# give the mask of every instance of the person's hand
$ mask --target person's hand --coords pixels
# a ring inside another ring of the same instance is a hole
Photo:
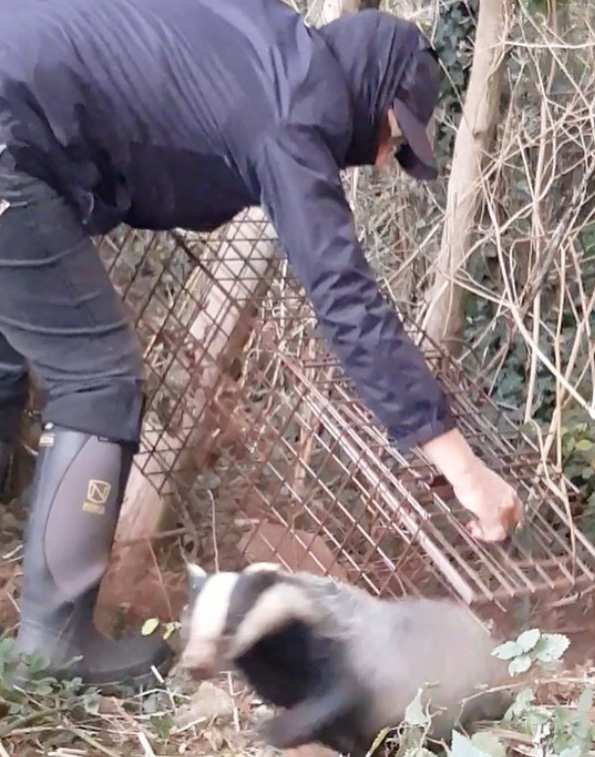
[[[454,429],[426,443],[423,448],[426,455],[451,483],[455,494],[460,503],[476,517],[467,526],[469,532],[477,539],[488,542],[500,542],[510,535],[523,523],[523,506],[519,497],[514,488],[488,467],[474,453],[458,430]]]
[[[470,470],[468,475],[453,486],[455,495],[461,504],[476,516],[466,526],[473,537],[486,542],[498,542],[504,540],[523,524],[523,506],[515,489],[477,458],[477,464]]]

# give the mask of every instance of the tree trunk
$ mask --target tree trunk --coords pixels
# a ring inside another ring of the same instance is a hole
[[[482,190],[481,178],[486,157],[492,144],[494,131],[497,122],[502,85],[502,64],[505,51],[505,42],[510,0],[480,0],[474,53],[469,83],[461,119],[455,140],[452,166],[448,186],[446,211],[440,249],[435,262],[434,278],[426,298],[426,312],[422,326],[429,337],[455,356],[460,350],[463,327],[464,290],[455,280],[458,271],[464,268],[473,242],[473,232]]]

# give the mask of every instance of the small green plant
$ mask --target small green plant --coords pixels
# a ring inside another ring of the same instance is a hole
[[[590,721],[590,712],[593,705],[593,688],[588,684],[575,702],[566,707],[547,707],[537,704],[535,691],[530,686],[519,691],[504,717],[504,722],[529,735],[542,752],[553,757],[586,757],[595,739],[595,727]],[[503,643],[494,650],[494,656],[509,662],[509,671],[512,676],[523,674],[533,666],[546,670],[559,668],[570,643],[567,636],[560,634],[543,633],[535,628],[522,632],[516,640]]]
[[[529,629],[520,634],[515,641],[507,641],[494,648],[493,655],[501,660],[509,661],[509,674],[513,676],[527,672],[534,663],[546,670],[551,670],[559,667],[563,657],[568,648],[570,643],[568,638],[561,634],[542,633],[539,629]]]
[[[61,714],[68,713],[73,720],[78,715],[96,715],[99,709],[99,693],[93,688],[83,688],[81,678],[74,677],[70,680],[58,680],[47,672],[49,667],[49,660],[40,656],[27,656],[17,653],[13,638],[2,638],[0,642],[0,740],[14,732],[34,725],[39,726],[50,722]],[[19,687],[14,681],[15,672],[25,667],[27,684]]]

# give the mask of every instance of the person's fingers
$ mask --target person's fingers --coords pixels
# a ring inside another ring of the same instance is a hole
[[[503,541],[507,538],[508,534],[505,528],[500,524],[486,526],[475,520],[468,522],[466,528],[472,537],[480,541],[487,542],[499,542]]]
[[[517,522],[516,527],[518,529],[524,525],[525,521],[525,508],[520,498],[515,492],[516,502],[516,506],[515,510]]]
[[[470,534],[476,539],[487,542],[498,542],[503,541],[509,536],[522,527],[524,523],[524,508],[517,494],[511,489],[509,501],[495,510],[491,510],[485,518],[479,518],[468,523],[466,527]]]
[[[524,508],[520,498],[515,491],[511,488],[506,506],[502,508],[504,517],[503,518],[506,527],[510,534],[512,533],[520,528],[524,523]]]

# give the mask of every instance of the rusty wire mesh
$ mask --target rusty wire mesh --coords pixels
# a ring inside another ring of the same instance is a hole
[[[312,311],[280,255],[269,261],[276,242],[269,224],[249,210],[215,235],[149,234],[125,230],[100,241],[100,250],[114,282],[130,309],[143,345],[148,377],[148,400],[143,446],[136,462],[156,490],[185,508],[198,533],[216,518],[218,550],[224,550],[225,567],[232,568],[253,560],[277,560],[292,569],[301,568],[335,574],[381,595],[454,593],[470,605],[487,603],[505,608],[509,600],[524,596],[550,597],[590,589],[595,583],[595,549],[571,521],[575,494],[565,480],[544,468],[536,448],[460,370],[435,349],[428,351],[428,362],[446,389],[463,431],[478,454],[517,487],[526,504],[529,527],[509,545],[479,545],[465,530],[465,516],[448,485],[416,450],[405,458],[390,446],[318,335]],[[423,335],[409,322],[408,330],[417,341]]]

